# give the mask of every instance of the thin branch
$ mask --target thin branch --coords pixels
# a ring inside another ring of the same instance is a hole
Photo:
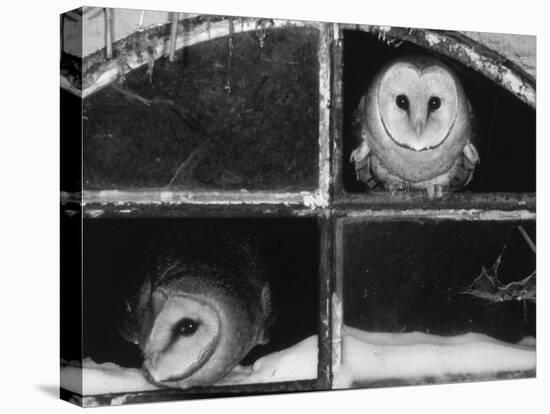
[[[105,41],[106,59],[111,59],[113,55],[112,46],[113,42],[112,33],[113,35],[112,26],[113,21],[111,17],[112,9],[110,8],[104,8],[105,24],[104,28],[105,32]]]
[[[171,13],[169,13],[171,24],[170,40],[169,59],[170,62],[173,62],[175,54],[176,46],[177,30],[179,13],[175,12]]]
[[[175,182],[177,179],[180,183],[184,183],[190,179],[193,171],[198,164],[207,156],[211,144],[212,143],[208,142],[194,149],[178,168],[168,185],[170,188]]]
[[[172,100],[154,98],[156,99],[148,99],[128,90],[122,88],[114,84],[110,85],[110,87],[115,90],[119,92],[129,98],[137,101],[147,106],[151,106],[151,104],[160,104],[172,106],[176,106]]]
[[[518,227],[518,229],[530,247],[534,254],[535,253],[536,255],[536,245],[528,235],[524,229],[520,224]]]
[[[205,129],[198,126],[198,132],[204,137],[204,143],[200,146],[194,149],[178,168],[167,186],[170,187],[177,181],[183,184],[190,179],[195,168],[207,155],[212,145],[218,145],[218,142]],[[187,128],[193,130],[197,129],[192,126],[179,110],[185,111],[185,109],[175,104],[173,101],[164,99],[147,99],[133,92],[124,89],[112,83],[110,87],[127,97],[149,107],[153,104],[159,104],[166,105],[174,112]],[[175,133],[170,126],[173,134]]]
[[[110,87],[115,90],[119,92],[129,98],[137,101],[147,106],[151,106],[152,100],[145,98],[144,98],[139,95],[129,91],[121,88],[117,85],[111,84]]]

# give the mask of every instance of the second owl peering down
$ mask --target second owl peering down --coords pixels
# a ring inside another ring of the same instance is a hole
[[[474,137],[474,118],[470,103],[458,78],[448,66],[433,57],[421,55],[411,55],[398,58],[390,62],[376,76],[361,100],[354,115],[355,129],[361,144],[351,153],[351,160],[355,165],[357,177],[371,189],[379,187],[390,189],[427,189],[429,196],[463,188],[472,180],[475,168],[479,161],[478,153],[472,142]]]

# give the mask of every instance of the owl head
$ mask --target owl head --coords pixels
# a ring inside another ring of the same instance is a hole
[[[383,67],[371,84],[363,102],[362,115],[366,130],[363,139],[367,140],[369,146],[387,168],[395,174],[407,180],[414,181],[426,180],[443,173],[449,170],[471,137],[471,127],[472,121],[471,108],[460,81],[452,69],[442,61],[428,55],[406,55],[393,60]]]
[[[130,294],[124,314],[125,326],[121,327],[121,333],[125,339],[139,346],[143,354],[143,366],[150,381],[163,386],[184,388],[214,384],[228,374],[246,355],[255,345],[266,343],[269,338],[268,331],[271,314],[270,288],[265,278],[263,263],[259,254],[248,241],[219,232],[211,233],[205,229],[190,236],[186,233],[167,234],[151,247],[144,262],[142,274],[143,281],[137,294]]]
[[[154,292],[149,310],[149,317],[145,319],[141,332],[142,337],[140,342],[144,356],[144,366],[154,382],[166,384],[177,382],[192,376],[207,363],[217,348],[221,331],[220,327],[221,323],[218,311],[207,301],[199,296],[159,289]]]

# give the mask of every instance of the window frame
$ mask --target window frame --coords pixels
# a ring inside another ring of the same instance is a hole
[[[360,25],[270,19],[270,28],[295,27],[315,28],[320,32],[317,53],[319,65],[319,124],[318,185],[315,191],[280,192],[274,191],[194,191],[157,188],[133,190],[103,190],[61,191],[61,213],[82,221],[110,217],[123,217],[129,220],[137,220],[141,217],[317,217],[320,237],[319,243],[320,255],[318,267],[319,295],[319,347],[317,379],[276,383],[212,387],[196,390],[167,390],[81,396],[62,390],[62,397],[75,399],[86,406],[174,400],[220,396],[258,394],[331,389],[334,376],[341,364],[343,315],[342,229],[345,224],[357,220],[392,220],[396,218],[411,220],[536,220],[536,193],[456,193],[441,199],[428,200],[424,195],[414,195],[401,199],[385,194],[364,194],[346,193],[343,184],[343,62],[343,30],[357,30],[367,32],[387,42],[410,42],[452,58],[477,71],[511,92],[530,107],[535,108],[535,80],[516,65],[499,57],[497,53],[457,32],[368,25]],[[144,65],[151,57],[147,52],[131,49],[127,45],[141,41],[152,42],[155,58],[164,55],[168,43],[169,23],[130,36],[112,44],[115,54],[124,54],[128,64],[124,69],[114,60],[105,60],[101,50],[83,59],[81,79],[61,75],[61,87],[83,99],[111,83],[120,75]],[[211,21],[200,15],[177,34],[176,49],[238,33],[257,30],[259,19],[213,16]],[[79,124],[82,139],[82,119],[70,121]],[[80,163],[84,148],[80,145]]]

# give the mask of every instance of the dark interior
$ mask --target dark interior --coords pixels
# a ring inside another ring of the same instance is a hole
[[[521,225],[532,240],[536,241],[535,221],[415,221],[395,220],[383,222],[354,219],[343,226],[343,248],[344,313],[346,324],[369,331],[396,332],[418,331],[441,335],[454,335],[470,332],[483,333],[505,341],[516,342],[527,336],[536,336],[535,301],[510,300],[499,302],[461,293],[480,275],[482,267],[490,268],[503,251],[498,277],[503,284],[522,280],[536,269],[536,256],[518,229]]]
[[[84,185],[87,190],[122,188],[166,187],[191,189],[256,190],[311,190],[317,188],[318,176],[318,30],[309,28],[283,28],[248,32],[211,40],[178,51],[173,63],[164,57],[155,61],[152,67],[145,65],[127,74],[124,80],[105,88],[84,100]]]
[[[454,69],[461,81],[475,113],[478,132],[478,138],[474,144],[478,150],[481,161],[475,170],[474,180],[463,190],[474,192],[536,192],[536,111],[522,102],[511,93],[474,71],[457,62],[443,56],[436,56]],[[373,35],[359,31],[345,30],[344,35],[344,73],[343,77],[344,91],[343,164],[343,175],[344,187],[347,192],[367,192],[366,185],[356,180],[354,166],[349,160],[350,154],[359,145],[351,130],[352,114],[376,73],[390,60],[401,55],[413,53],[433,54],[434,53],[404,41],[399,47],[392,46],[380,41]]]
[[[271,339],[268,345],[256,346],[242,363],[246,364],[253,363],[260,356],[283,349],[318,332],[319,299],[318,266],[318,232],[316,220],[311,219],[94,219],[84,221],[84,243],[83,310],[84,342],[83,356],[92,358],[96,362],[112,362],[129,367],[140,367],[142,362],[138,347],[125,341],[118,332],[116,323],[125,293],[136,288],[136,278],[146,250],[153,240],[168,232],[179,231],[192,235],[199,231],[210,231],[214,238],[221,232],[243,235],[253,235],[259,251],[265,262],[267,278],[272,290],[272,298],[275,311],[275,322],[271,329]]]

